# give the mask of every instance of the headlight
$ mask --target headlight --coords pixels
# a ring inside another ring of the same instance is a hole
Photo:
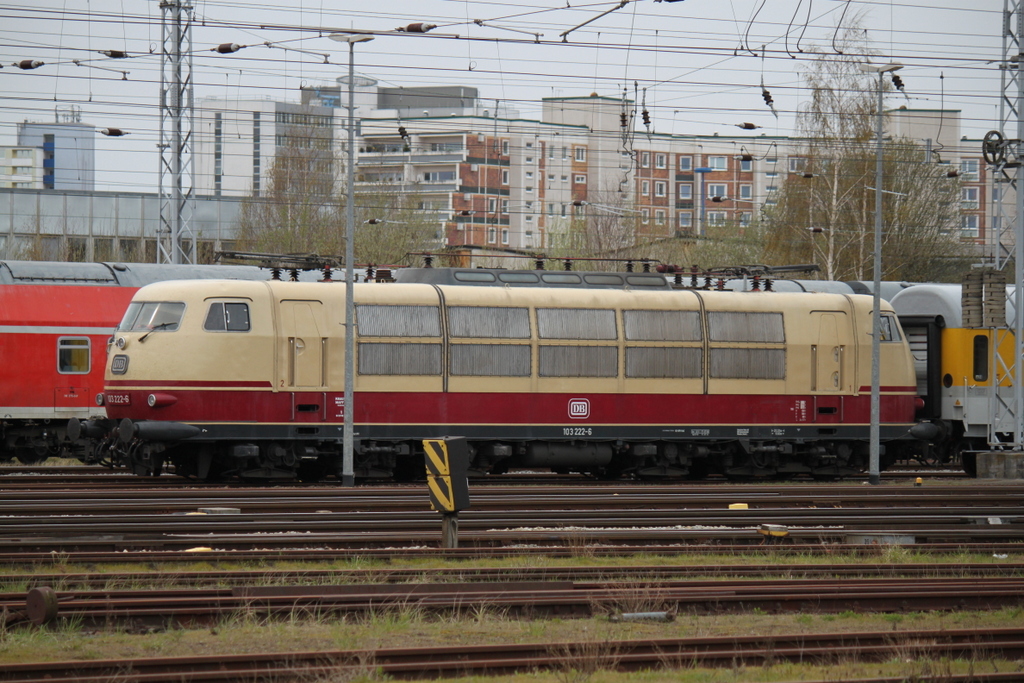
[[[97,393],[95,397],[95,401],[96,405],[102,407],[105,402],[105,398],[103,392]]]
[[[116,341],[116,346],[120,349],[124,349],[127,343],[125,338],[122,336],[123,337],[118,337]]]

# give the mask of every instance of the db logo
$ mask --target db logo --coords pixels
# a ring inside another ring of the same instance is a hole
[[[568,406],[568,414],[571,419],[585,419],[590,417],[590,404],[588,399],[582,398],[570,399]]]

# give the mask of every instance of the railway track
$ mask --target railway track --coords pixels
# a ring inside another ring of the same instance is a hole
[[[885,542],[1024,543],[1024,484],[987,485],[914,487],[812,486],[772,487],[750,485],[712,490],[684,485],[612,486],[598,490],[568,486],[495,486],[473,495],[473,508],[460,514],[460,544],[473,546],[554,545],[579,546],[607,545],[758,544],[766,541],[763,524],[785,529],[787,542],[807,545]],[[0,554],[39,551],[186,550],[199,546],[223,549],[286,548],[404,547],[436,544],[439,536],[439,517],[428,509],[426,492],[418,485],[349,488],[340,496],[337,488],[265,489],[88,490],[75,492],[39,491],[0,491]],[[740,500],[745,509],[729,509]]]
[[[221,588],[56,591],[49,587],[32,588],[26,593],[0,593],[0,609],[5,627],[30,622],[37,626],[63,620],[90,628],[109,626],[137,631],[155,628],[189,628],[208,625],[235,614],[264,619],[331,614],[362,615],[390,610],[463,615],[494,609],[506,617],[591,617],[606,614],[664,612],[668,615],[759,611],[769,613],[906,612],[932,610],[988,610],[1018,607],[1024,602],[1024,578],[990,577],[980,584],[977,578],[910,578],[870,579],[745,579],[654,581],[523,581],[419,583],[242,586]]]
[[[974,660],[979,658],[1011,660],[1024,654],[1024,629],[991,629],[923,630],[892,632],[862,632],[839,634],[783,634],[743,637],[678,638],[541,643],[337,651],[290,652],[116,660],[67,661],[8,665],[0,673],[0,681],[27,683],[70,681],[98,683],[124,679],[127,671],[135,683],[159,683],[186,680],[196,683],[255,679],[270,676],[276,681],[307,680],[330,677],[345,680],[374,673],[396,679],[425,678],[479,674],[500,675],[541,670],[586,671],[609,669],[624,671],[669,668],[758,666],[778,662],[814,663],[883,661],[895,657],[944,658]],[[1020,672],[972,672],[962,675],[943,675],[942,681],[1019,681]],[[906,676],[890,680],[906,681]]]
[[[310,584],[389,584],[428,580],[442,583],[456,581],[495,582],[514,577],[519,581],[651,581],[700,577],[731,578],[754,575],[763,579],[796,578],[891,578],[896,577],[957,578],[1024,577],[1024,562],[999,561],[984,563],[879,563],[805,564],[659,565],[540,567],[507,566],[503,567],[417,568],[382,567],[371,569],[293,569],[180,571],[123,571],[99,573],[46,573],[37,569],[30,574],[0,574],[0,586],[26,584],[28,588],[40,586],[58,586],[61,591],[111,588],[120,586],[196,587],[206,586],[227,587],[292,583]]]

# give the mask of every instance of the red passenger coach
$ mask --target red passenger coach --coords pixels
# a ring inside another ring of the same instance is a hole
[[[70,444],[65,438],[65,427],[69,418],[84,419],[104,412],[97,404],[97,396],[102,390],[108,340],[137,288],[160,280],[210,278],[266,279],[269,274],[254,267],[6,261],[0,263],[0,387],[0,461],[16,458],[24,463],[36,463],[48,457],[69,453]]]

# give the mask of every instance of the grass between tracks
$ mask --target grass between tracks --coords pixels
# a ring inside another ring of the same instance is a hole
[[[555,643],[573,641],[592,643],[593,656],[582,664],[507,679],[567,683],[634,681],[742,681],[837,680],[883,676],[919,677],[994,671],[1024,671],[1024,662],[1003,661],[980,654],[975,659],[960,661],[927,658],[899,632],[923,629],[990,628],[1021,625],[1024,611],[1019,605],[991,612],[864,614],[853,612],[772,615],[759,610],[746,614],[697,615],[681,614],[671,623],[610,623],[604,615],[580,619],[517,619],[496,607],[483,607],[461,615],[436,615],[409,604],[357,617],[303,612],[269,621],[257,613],[238,612],[207,628],[172,628],[128,632],[116,626],[93,630],[68,622],[44,628],[17,626],[0,630],[0,670],[6,663],[87,659],[133,659],[153,657],[333,650],[371,650],[400,647],[508,643]],[[672,672],[612,673],[616,658],[613,640],[860,631],[890,632],[894,643],[891,657],[881,664],[861,664],[851,661],[814,662],[801,665],[777,663],[759,667],[734,666],[722,669],[703,669],[686,662],[665,661]],[[368,581],[383,580],[390,569],[446,567],[449,581],[463,581],[459,570],[479,566],[507,567],[507,580],[517,580],[517,572],[540,566],[616,565],[620,566],[675,565],[705,567],[709,578],[725,578],[714,566],[732,564],[827,564],[872,565],[868,558],[817,553],[792,556],[780,554],[649,556],[616,559],[590,557],[584,552],[569,560],[532,557],[466,561],[394,560],[387,562],[372,560],[317,564],[279,562],[272,564],[193,563],[159,567],[130,565],[75,566],[56,556],[53,563],[25,573],[144,573],[155,575],[207,570],[260,570],[268,572],[264,584],[278,583],[275,577],[299,569],[371,569]],[[981,555],[928,555],[897,547],[879,550],[876,563],[1019,562],[1018,553],[1003,560]],[[656,593],[637,582],[635,600],[627,604],[593,605],[595,614],[663,609]],[[360,677],[310,678],[309,683],[383,679],[371,666]],[[25,588],[6,584],[0,590],[14,593]]]

